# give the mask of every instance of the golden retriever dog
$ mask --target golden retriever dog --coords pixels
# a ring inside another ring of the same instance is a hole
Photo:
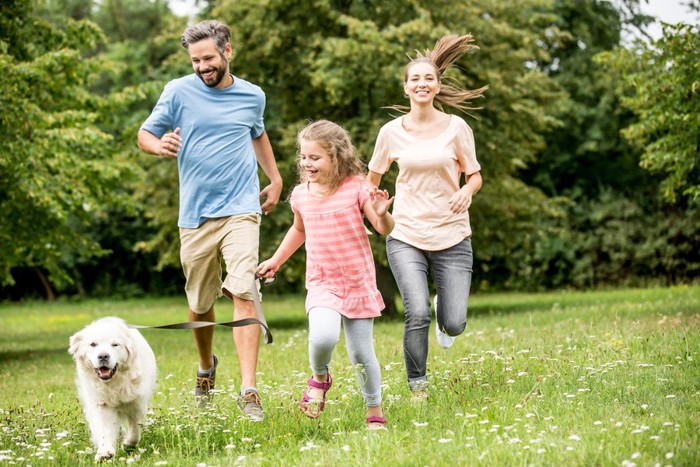
[[[114,317],[105,317],[97,320],[70,337],[69,353],[73,356],[77,369],[76,381],[78,392],[90,430],[92,441],[96,449],[95,461],[111,459],[115,454],[116,447],[122,426],[126,426],[122,443],[127,447],[133,447],[139,442],[141,435],[141,426],[146,416],[147,408],[156,385],[156,361],[153,351],[145,339],[137,330],[128,328],[124,320]]]

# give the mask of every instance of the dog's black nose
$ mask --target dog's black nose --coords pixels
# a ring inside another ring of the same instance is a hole
[[[109,359],[109,354],[105,353],[103,353],[98,355],[98,360],[102,362],[103,361],[108,361]]]

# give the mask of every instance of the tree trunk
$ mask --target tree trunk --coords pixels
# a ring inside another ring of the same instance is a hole
[[[51,285],[46,276],[41,270],[40,268],[36,267],[34,269],[42,284],[43,285],[47,301],[54,301],[56,297]]]

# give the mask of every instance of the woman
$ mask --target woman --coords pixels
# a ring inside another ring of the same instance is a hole
[[[369,167],[368,180],[376,186],[394,161],[399,166],[393,212],[395,228],[387,239],[387,256],[401,295],[405,311],[404,353],[408,382],[414,400],[427,400],[428,379],[426,367],[431,316],[430,292],[428,278],[430,273],[436,289],[435,305],[438,342],[444,348],[451,347],[454,338],[465,330],[473,260],[468,209],[482,184],[472,131],[462,118],[442,112],[443,104],[461,110],[468,110],[467,101],[480,96],[487,88],[468,90],[443,81],[442,76],[465,52],[479,47],[472,44],[472,35],[448,35],[439,40],[433,49],[417,55],[405,68],[404,92],[410,101],[410,111],[382,126]],[[460,187],[462,174],[466,182]],[[394,109],[406,109],[395,105]]]

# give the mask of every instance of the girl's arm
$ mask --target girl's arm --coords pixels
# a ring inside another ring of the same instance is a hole
[[[449,207],[453,213],[458,214],[466,212],[471,205],[473,196],[478,192],[482,185],[482,178],[480,172],[476,172],[469,175],[465,174],[466,184],[459,189],[451,198],[449,202]]]
[[[364,203],[363,212],[366,217],[379,234],[384,235],[388,235],[393,229],[395,224],[393,217],[388,210],[394,199],[393,197],[389,198],[387,190],[379,190],[375,185],[369,195],[369,199]]]
[[[288,231],[283,240],[272,257],[260,263],[256,270],[259,276],[264,277],[273,277],[279,269],[305,241],[305,231],[302,219],[295,213],[293,224]]]

